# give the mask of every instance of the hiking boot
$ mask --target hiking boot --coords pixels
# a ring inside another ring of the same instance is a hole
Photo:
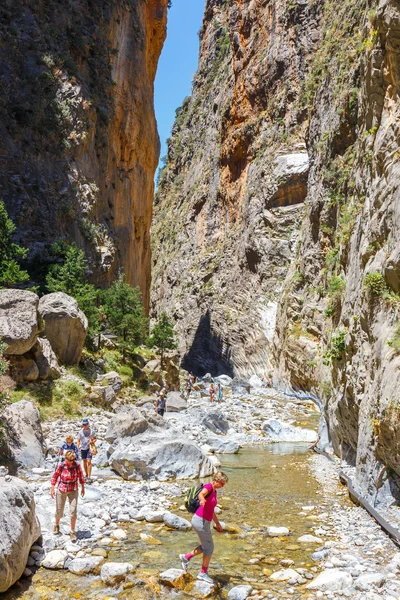
[[[60,531],[59,525],[54,525],[53,529],[53,533],[56,535],[57,535],[61,532]]]
[[[186,573],[188,568],[189,562],[189,560],[185,558],[185,555],[180,553],[179,558],[181,560],[182,568]]]
[[[197,577],[197,579],[213,585],[214,584],[213,580],[209,577],[207,573],[200,572]]]
[[[70,538],[71,542],[76,542],[77,540],[76,532],[75,531],[71,531],[70,534]]]

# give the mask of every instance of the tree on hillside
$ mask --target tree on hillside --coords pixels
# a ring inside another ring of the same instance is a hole
[[[166,312],[162,312],[152,330],[148,342],[149,346],[157,348],[161,356],[161,368],[163,368],[164,358],[164,354],[166,350],[171,350],[177,347],[175,339],[175,333],[173,324]]]
[[[99,290],[94,285],[87,283],[88,264],[84,252],[74,243],[69,245],[62,241],[54,243],[51,252],[62,260],[62,264],[55,264],[51,266],[47,275],[46,280],[47,288],[49,292],[63,292],[75,298],[79,307],[87,317],[89,326],[88,333],[88,337],[92,340],[100,331],[100,327],[101,315],[99,307]]]
[[[111,329],[118,336],[119,344],[123,354],[123,358],[125,361],[126,352],[141,344],[146,340],[148,333],[148,320],[145,314],[142,299],[141,292],[138,287],[132,288],[126,281],[124,275],[120,275],[119,279],[104,293],[104,308],[107,320]]]
[[[9,396],[8,392],[5,388],[2,380],[2,376],[6,374],[8,370],[9,366],[9,362],[5,357],[5,351],[7,348],[7,346],[0,337],[0,446],[2,445],[3,431],[4,427],[2,419],[2,413],[6,406],[9,402]]]
[[[0,201],[0,287],[10,287],[29,280],[29,274],[20,268],[19,261],[26,257],[28,250],[23,248],[12,242],[12,236],[16,228],[15,225],[9,217],[3,201]]]

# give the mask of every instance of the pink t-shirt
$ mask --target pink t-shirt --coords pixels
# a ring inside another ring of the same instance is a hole
[[[197,510],[195,514],[200,517],[208,521],[212,521],[214,513],[214,510],[217,504],[217,495],[211,483],[204,485],[203,489],[207,489],[209,493],[210,492],[206,498],[206,502],[204,506],[200,506],[198,510]]]

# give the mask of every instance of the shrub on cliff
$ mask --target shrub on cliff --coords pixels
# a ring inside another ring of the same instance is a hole
[[[3,343],[0,338],[0,446],[2,445],[3,433],[3,424],[1,416],[3,411],[5,407],[9,401],[9,394],[7,390],[3,384],[2,378],[7,372],[9,367],[9,363],[5,357],[4,353],[7,347],[7,345]]]
[[[12,236],[16,227],[8,215],[4,202],[0,201],[0,287],[10,287],[24,282],[28,280],[29,276],[27,272],[20,268],[19,261],[26,258],[27,250],[12,242]]]
[[[175,334],[174,327],[166,312],[162,312],[158,320],[152,330],[147,344],[151,347],[156,347],[161,355],[161,368],[163,365],[164,352],[177,347],[175,340]]]

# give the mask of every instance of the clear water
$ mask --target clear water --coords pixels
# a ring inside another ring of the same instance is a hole
[[[280,559],[292,559],[295,567],[309,568],[314,565],[310,556],[317,546],[297,542],[299,536],[309,533],[321,523],[315,517],[327,509],[326,502],[309,468],[309,454],[306,444],[286,444],[282,443],[264,447],[245,447],[236,455],[219,456],[223,469],[229,477],[229,482],[217,495],[222,510],[219,519],[240,529],[238,533],[214,534],[215,550],[210,567],[210,575],[222,584],[220,595],[225,598],[227,591],[234,585],[249,582],[257,589],[268,589],[278,597],[286,597],[287,584],[271,584],[266,570],[278,571]],[[108,560],[120,562],[131,562],[137,566],[135,577],[143,580],[147,585],[126,589],[117,596],[122,599],[151,599],[158,591],[157,574],[171,567],[180,568],[178,554],[192,550],[199,543],[195,532],[168,531],[163,525],[140,522],[130,525],[128,540],[121,549],[111,548]],[[29,600],[66,598],[102,599],[116,595],[114,590],[106,589],[97,577],[74,576],[68,572],[56,572],[39,569],[30,584],[18,585],[4,595],[4,600],[24,599]],[[272,539],[266,535],[267,526],[283,526],[290,528],[291,536]],[[161,545],[152,545],[140,540],[140,532],[150,535],[161,541]],[[190,565],[190,572],[196,576],[200,563],[200,558],[194,558]],[[316,509],[306,513],[300,509],[312,504]],[[296,591],[291,597],[297,599],[304,590],[295,587]],[[173,512],[187,518],[191,517],[177,508]],[[258,557],[261,562],[250,564],[249,559]],[[182,503],[184,498],[176,498],[178,508]],[[181,597],[186,594],[173,592]],[[336,496],[332,501],[339,501]]]

